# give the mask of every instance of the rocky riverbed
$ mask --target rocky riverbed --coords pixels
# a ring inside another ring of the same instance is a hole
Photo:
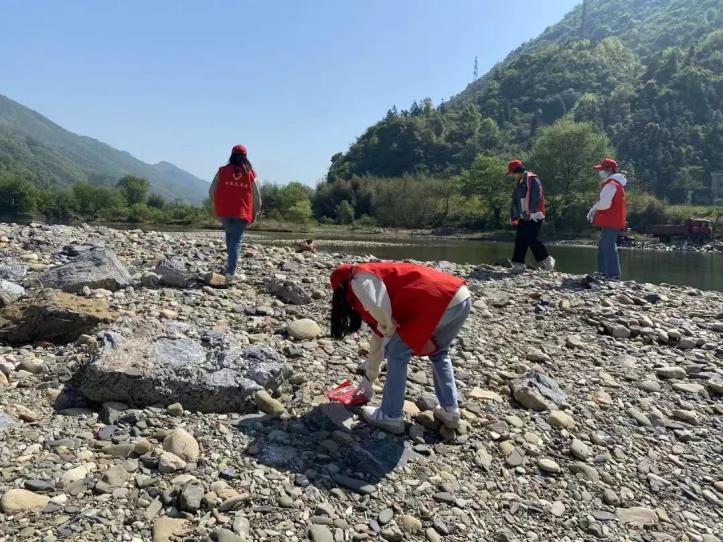
[[[652,236],[638,236],[634,237],[627,237],[621,241],[620,245],[626,248],[631,248],[643,250],[652,250],[666,252],[679,252],[716,253],[723,253],[723,241],[717,240],[710,240],[709,242],[701,243],[690,242],[685,240],[679,240],[666,243]],[[574,239],[570,240],[558,240],[551,243],[551,245],[568,246],[597,246],[597,240],[589,239]]]
[[[326,401],[325,390],[354,375],[367,347],[364,333],[338,343],[328,338],[328,275],[338,263],[355,259],[336,254],[295,253],[292,247],[244,246],[243,279],[224,285],[221,233],[149,233],[98,228],[0,225],[0,540],[147,541],[197,540],[338,542],[355,540],[426,541],[717,541],[723,528],[723,294],[662,285],[598,282],[560,273],[531,272],[515,276],[502,267],[436,264],[467,279],[476,301],[454,356],[464,422],[456,434],[441,431],[430,412],[434,406],[429,361],[418,358],[411,363],[407,393],[408,434],[399,438],[371,429],[352,411]]]

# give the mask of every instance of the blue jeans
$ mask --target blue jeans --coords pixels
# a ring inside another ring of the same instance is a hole
[[[226,272],[231,275],[235,274],[238,262],[239,253],[247,223],[246,221],[239,218],[227,218],[220,218],[225,230],[225,236],[227,251],[227,267]]]
[[[620,267],[617,244],[618,229],[604,228],[601,231],[598,247],[597,262],[598,272],[607,278],[619,279],[621,274]]]
[[[447,310],[440,321],[432,337],[439,350],[429,356],[432,363],[434,387],[436,396],[441,406],[455,409],[458,405],[458,397],[453,368],[449,352],[452,343],[458,334],[470,313],[471,299],[469,299]],[[387,374],[381,408],[383,413],[388,416],[397,418],[402,416],[406,390],[407,369],[410,360],[414,353],[397,333],[390,340],[386,346]]]

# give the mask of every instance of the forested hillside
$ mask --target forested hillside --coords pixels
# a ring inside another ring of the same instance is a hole
[[[153,192],[169,200],[181,199],[196,204],[201,203],[207,194],[208,184],[192,175],[168,163],[152,165],[141,161],[126,152],[120,151],[92,138],[77,135],[64,129],[38,113],[0,94],[0,180],[15,180],[32,183],[35,187],[44,190],[58,190],[70,187],[74,183],[85,182],[95,185],[112,186],[122,177],[129,174],[141,176],[148,180]]]
[[[369,128],[345,153],[334,155],[327,180],[350,179],[355,176],[398,177],[407,174],[447,177],[460,174],[469,169],[479,153],[491,153],[500,156],[528,154],[541,129],[563,118],[589,122],[607,136],[620,160],[635,177],[637,186],[676,203],[683,201],[689,190],[703,194],[711,171],[723,169],[723,3],[718,0],[587,0],[533,41],[528,42],[453,99],[434,107],[429,98],[402,110],[391,108],[383,120]]]

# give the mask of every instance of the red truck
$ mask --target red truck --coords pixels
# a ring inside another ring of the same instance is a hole
[[[654,236],[665,242],[669,242],[674,238],[684,238],[696,242],[704,242],[713,239],[713,224],[711,220],[692,218],[687,220],[683,224],[669,225],[654,225],[650,227],[649,233]]]

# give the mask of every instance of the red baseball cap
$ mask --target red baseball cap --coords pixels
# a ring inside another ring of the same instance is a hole
[[[509,174],[513,173],[516,169],[520,167],[524,167],[522,161],[520,160],[513,160],[508,163],[508,174]]]
[[[607,157],[600,163],[594,165],[592,169],[599,170],[608,170],[617,171],[618,167],[617,163],[613,158]]]
[[[238,144],[233,146],[232,150],[232,154],[242,154],[246,155],[247,154],[247,150],[245,146],[240,144]]]

